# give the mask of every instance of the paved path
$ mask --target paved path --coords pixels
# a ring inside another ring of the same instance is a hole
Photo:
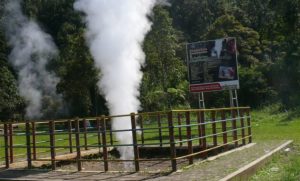
[[[282,141],[268,141],[270,142],[259,143],[248,146],[248,148],[238,149],[232,152],[227,153],[222,156],[218,156],[210,159],[204,162],[198,162],[188,168],[186,167],[179,171],[174,173],[120,173],[116,172],[112,173],[86,172],[66,172],[62,171],[22,170],[4,170],[0,171],[0,180],[87,180],[85,181],[94,180],[170,180],[174,181],[191,180],[218,180],[235,171],[260,157],[274,149],[278,146],[284,142]]]

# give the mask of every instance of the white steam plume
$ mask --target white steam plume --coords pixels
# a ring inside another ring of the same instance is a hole
[[[111,115],[127,114],[133,112],[137,112],[140,107],[140,103],[138,99],[139,93],[139,88],[142,77],[141,67],[145,61],[145,56],[141,46],[146,34],[152,28],[147,16],[151,14],[153,8],[158,1],[154,0],[77,0],[74,5],[75,9],[84,12],[86,15],[85,19],[87,24],[87,30],[86,37],[91,53],[94,58],[96,66],[101,69],[101,79],[98,85],[102,91],[108,103],[109,110]],[[130,118],[118,118],[113,120],[113,129],[131,129]],[[124,144],[132,144],[131,132],[123,132],[116,135],[118,140]],[[121,153],[121,158],[128,159],[133,158],[131,147],[125,148],[118,148]]]
[[[38,25],[34,21],[30,20],[22,13],[20,0],[8,0],[5,5],[5,11],[4,26],[6,33],[8,44],[13,48],[9,56],[9,60],[18,73],[18,86],[20,93],[25,99],[27,103],[26,112],[26,117],[31,118],[39,118],[43,116],[42,111],[50,111],[53,107],[57,108],[57,104],[60,105],[61,101],[61,97],[56,94],[56,84],[58,83],[59,79],[47,71],[46,67],[50,59],[53,59],[58,53],[55,45],[50,35],[44,33]],[[47,104],[48,107],[43,110],[42,109],[43,104]],[[43,102],[47,99],[47,103]]]

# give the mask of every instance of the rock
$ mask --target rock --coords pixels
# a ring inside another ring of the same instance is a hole
[[[277,167],[273,167],[269,170],[273,172],[278,172],[279,170],[279,168]]]

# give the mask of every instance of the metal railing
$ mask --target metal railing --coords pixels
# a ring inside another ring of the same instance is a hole
[[[55,170],[58,161],[72,161],[77,162],[77,167],[78,171],[82,170],[82,162],[89,161],[103,162],[104,167],[104,171],[109,171],[109,162],[130,162],[134,163],[136,171],[140,171],[140,163],[154,160],[161,161],[170,161],[172,170],[176,172],[178,160],[187,159],[189,164],[193,163],[195,157],[207,158],[209,152],[217,152],[217,150],[227,151],[229,146],[237,147],[252,142],[251,126],[250,107],[239,107],[237,108],[202,109],[184,110],[177,110],[146,113],[132,113],[127,115],[105,116],[89,118],[79,118],[67,120],[33,121],[0,123],[3,128],[3,133],[0,137],[0,162],[5,163],[6,168],[9,168],[11,163],[21,161],[27,161],[27,168],[32,168],[32,161],[51,161],[51,169]],[[169,154],[162,158],[140,158],[140,150],[147,147],[168,148]],[[113,147],[131,147],[135,156],[131,159],[127,159],[113,158],[109,156],[109,149]],[[131,121],[131,129],[125,129],[113,130],[111,123],[114,118],[125,118]],[[116,138],[116,133],[129,132],[132,138],[130,145],[119,142]],[[86,150],[90,150],[97,149],[100,157],[87,159],[81,155]],[[59,158],[58,155],[71,154],[76,155],[72,158]],[[185,148],[187,152],[178,154],[180,148]]]

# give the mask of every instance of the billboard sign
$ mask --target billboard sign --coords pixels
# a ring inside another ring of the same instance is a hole
[[[239,84],[237,62],[237,58],[236,39],[231,37],[220,39],[190,43],[187,44],[186,48],[187,52],[187,56],[190,88],[190,92],[204,92],[217,91],[229,89],[239,89]]]

